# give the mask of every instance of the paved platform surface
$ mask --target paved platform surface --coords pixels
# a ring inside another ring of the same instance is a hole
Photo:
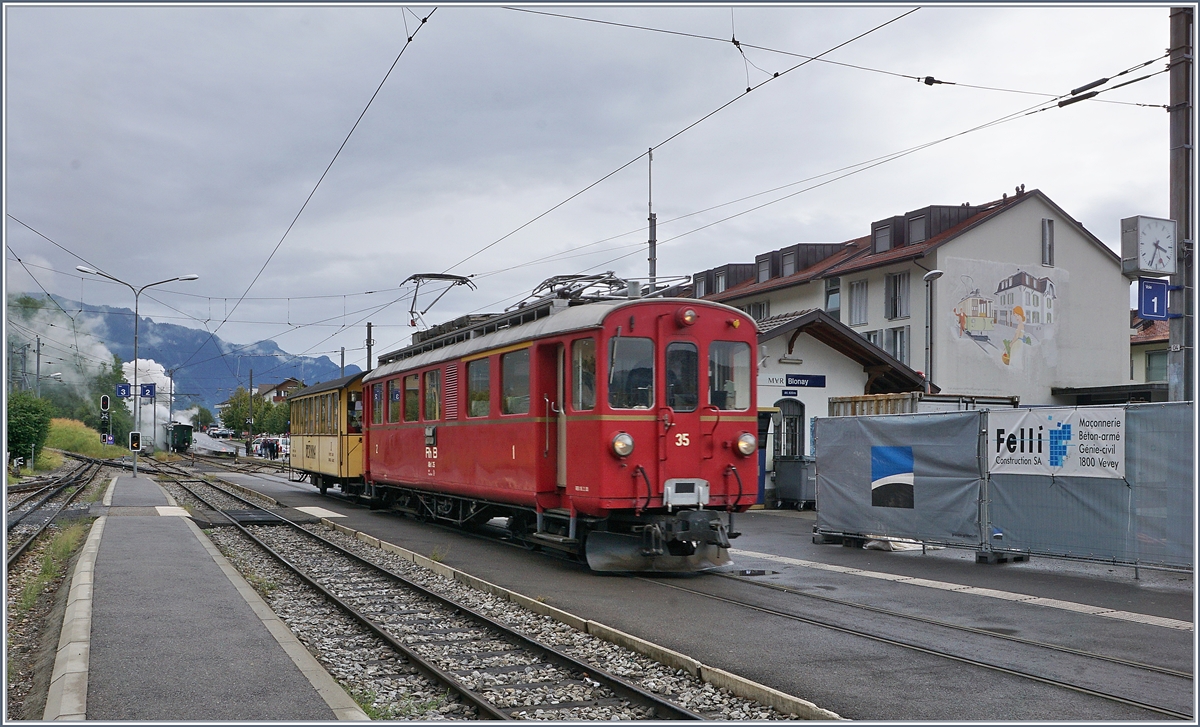
[[[366,716],[315,660],[160,486],[149,478],[121,476],[113,481],[104,500],[104,514],[95,522],[75,570],[44,718],[48,720],[301,721],[346,719],[365,720]]]

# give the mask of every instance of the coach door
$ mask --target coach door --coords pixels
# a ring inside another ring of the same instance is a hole
[[[541,422],[540,427],[542,465],[539,469],[539,491],[547,492],[557,488],[565,488],[567,473],[567,445],[565,407],[567,357],[566,348],[562,343],[551,343],[538,346],[538,377],[540,396],[538,418]]]
[[[663,484],[664,505],[671,507],[708,504],[708,483],[701,479],[700,465],[702,460],[712,457],[712,437],[706,438],[701,422],[699,352],[697,342],[681,338],[668,341],[663,351],[663,369],[662,393],[658,410],[660,480]]]

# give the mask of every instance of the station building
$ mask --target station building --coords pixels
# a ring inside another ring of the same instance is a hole
[[[1129,383],[1128,280],[1122,276],[1119,256],[1043,193],[1021,187],[1013,194],[983,205],[928,206],[871,223],[865,236],[834,244],[798,244],[759,254],[753,263],[731,263],[694,274],[693,295],[738,307],[756,318],[760,326],[759,402],[763,407],[800,406],[808,439],[813,417],[826,416],[828,398],[912,390],[912,375],[934,391],[963,397],[1017,397],[1022,405],[1083,403],[1077,393]],[[780,351],[779,317],[811,315],[815,311],[869,343],[878,361],[869,365],[803,335],[786,339],[786,351]]]

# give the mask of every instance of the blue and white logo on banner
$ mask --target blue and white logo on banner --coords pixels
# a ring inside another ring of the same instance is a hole
[[[914,509],[914,459],[912,446],[871,446],[871,490],[872,506]]]

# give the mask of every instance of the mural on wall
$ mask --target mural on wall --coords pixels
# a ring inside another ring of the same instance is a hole
[[[976,359],[980,354],[1004,371],[1026,371],[1033,365],[1052,366],[1057,365],[1057,347],[1055,342],[1062,306],[1060,291],[1066,280],[1066,272],[1059,268],[1010,264],[964,259],[948,258],[947,273],[938,292],[939,308],[949,311],[952,347],[956,352]]]

